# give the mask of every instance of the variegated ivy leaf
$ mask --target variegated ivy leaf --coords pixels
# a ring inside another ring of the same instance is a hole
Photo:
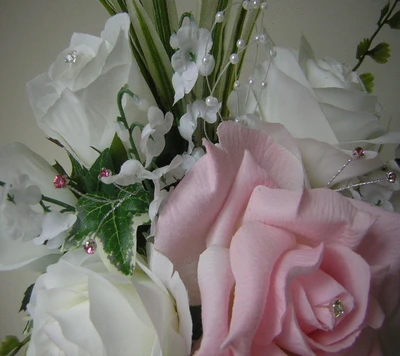
[[[139,183],[122,189],[115,199],[111,200],[101,193],[89,194],[80,198],[77,205],[78,219],[70,235],[66,240],[64,245],[64,249],[68,249],[81,246],[84,241],[91,238],[96,237],[101,241],[104,251],[113,265],[125,275],[131,275],[134,269],[136,252],[136,231],[138,227],[138,221],[142,224],[145,220],[142,215],[147,213],[150,201],[148,193]]]

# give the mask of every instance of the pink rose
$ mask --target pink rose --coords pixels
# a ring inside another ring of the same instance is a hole
[[[348,199],[328,189],[303,189],[304,177],[300,154],[294,141],[284,127],[278,124],[265,124],[265,132],[249,129],[230,122],[220,124],[218,131],[220,142],[218,147],[206,142],[207,153],[192,169],[173,192],[159,219],[155,246],[174,263],[189,291],[191,304],[202,304],[203,338],[196,356],[223,355],[380,355],[375,330],[381,327],[385,317],[393,312],[399,301],[400,237],[400,220],[398,215],[360,202]]]

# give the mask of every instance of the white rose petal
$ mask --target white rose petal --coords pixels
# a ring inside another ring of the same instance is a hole
[[[163,256],[155,256],[156,272],[140,258],[133,276],[129,278],[115,271],[109,271],[102,261],[100,249],[93,255],[88,255],[82,250],[73,250],[63,256],[58,263],[49,267],[46,273],[37,280],[28,306],[28,310],[33,319],[32,335],[27,354],[28,356],[50,354],[116,356],[124,356],[128,353],[159,356],[164,355],[188,356],[190,352],[191,340],[191,323],[187,293],[185,287],[177,274],[172,272],[172,264]]]
[[[100,38],[84,34],[74,34],[71,40],[70,47],[62,52],[51,66],[48,72],[37,77],[27,85],[29,99],[39,126],[48,136],[58,140],[70,151],[77,160],[89,168],[98,156],[93,147],[101,151],[109,146],[116,132],[114,123],[119,113],[117,105],[117,93],[124,85],[128,84],[130,90],[145,102],[156,103],[142,75],[136,62],[132,60],[129,37],[130,22],[128,14],[118,14],[108,20]],[[136,121],[143,121],[143,116],[140,108],[135,105],[129,105],[125,96],[123,102],[129,123]],[[66,63],[65,59],[71,52],[75,53],[76,59],[74,63]]]

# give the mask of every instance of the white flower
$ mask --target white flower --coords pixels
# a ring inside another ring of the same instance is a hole
[[[108,177],[102,177],[101,180],[103,183],[110,184],[114,183],[122,186],[126,186],[131,184],[135,184],[141,182],[146,179],[149,180],[158,180],[163,176],[170,171],[174,169],[181,164],[182,160],[182,156],[176,155],[169,165],[162,167],[158,168],[151,172],[145,169],[140,161],[134,159],[130,159],[122,164],[120,171],[117,175],[112,175]]]
[[[110,145],[116,131],[114,123],[119,113],[117,105],[117,93],[127,83],[131,91],[145,102],[156,103],[141,73],[137,64],[132,58],[129,37],[130,22],[128,14],[118,14],[108,20],[100,38],[84,34],[74,34],[71,40],[70,47],[62,52],[51,66],[48,72],[41,75],[30,82],[27,87],[29,99],[39,126],[47,136],[56,139],[64,145],[68,151],[86,167],[90,167],[99,155],[91,146],[101,151]],[[127,119],[131,122],[140,120],[143,115],[141,108],[133,104],[133,99],[124,99]],[[65,62],[68,56],[76,61]]]
[[[164,136],[168,133],[172,126],[173,122],[173,115],[169,112],[164,115],[160,109],[153,106],[148,109],[148,120],[149,122],[144,128],[141,135],[140,150],[145,154],[146,160],[145,167],[149,166],[153,158],[161,154],[165,146],[165,140]]]
[[[208,75],[213,71],[215,63],[213,56],[209,54],[213,44],[210,33],[207,29],[199,28],[195,21],[187,17],[185,17],[177,33],[172,35],[170,40],[170,44],[173,49],[178,49],[171,58],[171,63],[175,72],[172,78],[172,83],[175,91],[174,104],[193,89],[198,77],[199,73],[204,76]]]
[[[379,107],[376,97],[367,93],[364,89],[357,74],[351,71],[348,67],[332,59],[326,60],[316,59],[309,44],[304,38],[299,53],[293,50],[275,47],[276,56],[258,66],[253,77],[255,82],[251,88],[243,86],[231,95],[228,105],[232,115],[239,115],[258,113],[264,121],[282,123],[294,137],[300,140],[299,145],[310,182],[313,187],[325,186],[351,155],[351,149],[361,145],[374,151],[377,144],[400,142],[400,135],[395,133],[385,134],[385,130],[378,120]],[[335,181],[336,183],[353,176],[363,174],[379,167],[382,163],[375,153],[374,161],[368,160],[350,165]],[[347,156],[340,148],[350,150]],[[353,171],[357,165],[362,167]],[[370,152],[369,157],[374,155]]]
[[[180,133],[183,138],[189,142],[187,153],[190,154],[194,147],[192,136],[197,127],[197,119],[202,118],[209,123],[215,123],[217,119],[217,114],[222,104],[217,102],[213,105],[209,106],[202,100],[196,100],[191,104],[187,105],[186,113],[180,119],[178,128]]]
[[[4,146],[0,151],[0,181],[8,183],[0,189],[0,270],[8,270],[21,267],[45,256],[59,252],[50,249],[58,247],[67,230],[72,226],[76,219],[75,214],[65,213],[58,213],[61,208],[49,203],[45,203],[52,211],[44,214],[43,208],[37,204],[41,201],[42,194],[49,197],[74,206],[77,200],[69,190],[55,189],[53,185],[53,179],[57,173],[44,159],[21,144],[14,143]],[[47,246],[42,245],[44,241],[48,241]],[[8,197],[12,198],[11,202]]]
[[[111,268],[107,260],[100,249],[93,255],[88,255],[82,250],[69,251],[55,264],[48,267],[47,272],[37,280],[28,306],[28,310],[33,320],[33,329],[27,355],[64,355],[99,356],[152,355],[157,356],[178,355],[186,356],[190,354],[191,340],[191,321],[187,293],[178,273],[173,271],[173,267],[170,261],[148,245],[148,264],[139,257],[134,274],[130,278]]]

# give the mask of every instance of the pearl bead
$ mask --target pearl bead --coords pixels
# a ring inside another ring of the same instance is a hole
[[[265,1],[263,3],[262,1],[260,8],[261,6],[262,11],[263,10],[267,9],[267,2]]]
[[[277,53],[275,49],[271,49],[269,53],[272,58],[276,57]]]
[[[258,37],[258,41],[263,44],[265,44],[267,41],[267,36],[264,34],[260,34]]]
[[[218,99],[214,97],[210,96],[208,96],[205,101],[207,106],[212,107],[212,106],[216,106],[218,103]]]
[[[252,3],[254,9],[258,9],[260,6],[259,0],[254,0]]]
[[[238,63],[239,57],[237,53],[232,53],[230,57],[230,63],[234,65]]]
[[[261,81],[261,88],[264,89],[267,87],[267,82],[263,81],[262,83]]]
[[[205,65],[209,64],[211,60],[211,56],[212,55],[208,54],[202,58],[202,63]]]
[[[243,49],[245,46],[245,41],[242,39],[238,39],[240,40],[237,40],[236,44],[239,49]]]
[[[234,83],[234,90],[238,90],[240,88],[240,84],[239,80],[236,80]]]
[[[224,15],[222,11],[220,11],[216,13],[215,18],[215,22],[220,23],[224,21]]]
[[[255,85],[254,84],[254,80],[253,77],[249,77],[248,81],[248,85],[251,86]]]

